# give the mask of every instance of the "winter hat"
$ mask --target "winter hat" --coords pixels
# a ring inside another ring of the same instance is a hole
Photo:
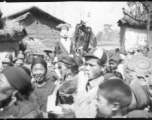
[[[31,68],[32,69],[35,64],[42,64],[45,68],[47,72],[47,64],[45,60],[43,58],[39,57],[35,57],[34,59],[33,57]]]
[[[25,71],[31,78],[31,72],[29,68],[25,66],[18,66],[25,70]]]
[[[23,95],[26,94],[27,91],[26,91],[29,85],[30,87],[31,83],[31,78],[29,76],[22,68],[13,66],[14,67],[8,67],[4,68],[4,70],[2,72],[6,77],[10,84]]]

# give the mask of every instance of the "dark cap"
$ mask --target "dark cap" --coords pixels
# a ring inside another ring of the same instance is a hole
[[[22,94],[26,94],[28,86],[31,85],[31,79],[28,75],[22,68],[13,66],[14,67],[6,67],[2,72],[6,77],[11,85]]]
[[[117,53],[114,53],[110,59],[111,60],[115,60],[113,61],[119,62],[121,60],[121,56]]]
[[[60,55],[59,62],[62,62],[68,65],[73,66],[77,65],[76,61],[74,60],[75,59],[67,55],[62,55],[61,57]]]

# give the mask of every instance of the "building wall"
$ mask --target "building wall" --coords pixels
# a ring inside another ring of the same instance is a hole
[[[133,29],[134,28],[121,27],[121,33],[120,31],[121,37],[121,41],[120,41],[122,49],[129,50],[131,48],[137,47],[140,46],[146,46],[147,44],[147,30]],[[152,31],[150,31],[150,38],[152,38]],[[150,46],[151,44],[151,40],[149,44]]]
[[[125,44],[124,46],[125,41],[125,37],[124,39],[126,27],[124,26],[123,25],[120,29],[120,48],[123,52],[125,49]]]
[[[7,52],[13,52],[14,50],[16,56],[19,52],[19,43],[17,42],[0,42],[0,53]]]
[[[60,23],[54,22],[56,21],[50,20],[51,21],[41,18],[36,18],[35,16],[31,15],[31,16],[22,21],[26,27],[25,28],[27,32],[28,35],[35,38],[40,39],[47,47],[52,48],[57,40],[59,39],[60,35],[59,36],[60,31],[56,29],[56,26]]]

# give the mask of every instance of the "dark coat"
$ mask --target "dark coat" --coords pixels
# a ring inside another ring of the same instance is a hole
[[[62,55],[68,55],[68,52],[67,51],[62,44],[60,40],[59,39],[55,46],[55,53],[57,56]],[[74,52],[73,47],[73,42],[71,40],[70,53],[70,54]]]
[[[35,104],[33,104],[33,102],[25,100],[21,101],[17,101],[16,103],[9,106],[6,106],[5,109],[4,107],[2,111],[0,111],[0,118],[43,118],[43,116],[41,112]]]
[[[48,96],[52,94],[55,87],[55,85],[51,80],[47,80],[47,82],[44,86],[40,88],[36,87],[35,82],[32,83],[34,87],[34,89],[33,93],[36,97],[36,102],[38,105],[41,111],[46,112],[46,110],[47,100]]]

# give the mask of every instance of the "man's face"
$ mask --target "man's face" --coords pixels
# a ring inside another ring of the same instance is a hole
[[[116,70],[118,66],[118,62],[116,62],[112,60],[110,60],[109,63],[109,65],[112,70]]]
[[[90,57],[86,57],[85,59],[86,59],[85,65],[85,69],[88,76],[89,80],[91,80],[95,79],[99,77],[103,74],[103,67],[101,66],[97,63],[98,59]]]
[[[97,105],[96,103],[97,107],[97,115],[100,117],[110,117],[112,114],[112,104],[110,104],[106,98],[102,95],[100,90],[98,90],[97,95]]]
[[[8,81],[4,74],[0,74],[0,102],[4,101],[11,97],[14,91],[14,87],[13,89],[12,87]]]
[[[41,64],[35,64],[32,69],[32,73],[34,78],[37,82],[43,81],[45,77],[46,73],[46,71],[45,67]]]

